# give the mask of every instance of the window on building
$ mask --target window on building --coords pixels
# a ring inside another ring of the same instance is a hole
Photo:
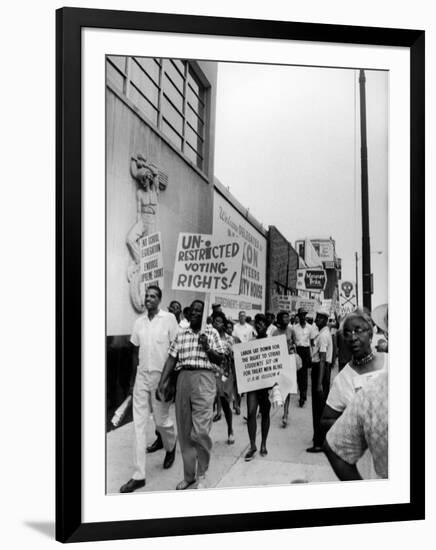
[[[139,109],[138,110],[168,138],[174,146],[184,153],[188,159],[201,169],[204,169],[205,135],[206,88],[201,82],[192,63],[183,60],[116,56],[107,56],[107,79]]]

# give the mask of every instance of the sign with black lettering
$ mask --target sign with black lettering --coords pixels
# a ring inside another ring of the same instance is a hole
[[[241,393],[271,387],[277,383],[280,384],[282,378],[289,378],[290,374],[290,363],[287,344],[285,335],[273,337],[254,340],[244,343],[234,345],[233,347],[238,390]]]
[[[220,239],[233,238],[237,239],[242,243],[243,251],[242,269],[238,296],[218,291],[212,293],[211,299],[212,303],[219,303],[227,316],[234,319],[238,318],[239,311],[243,310],[249,315],[253,316],[257,313],[265,311],[266,293],[266,255],[267,245],[265,235],[258,229],[231,204],[228,199],[224,198],[219,192],[215,191],[214,196],[213,235]]]
[[[297,269],[297,283],[296,285],[297,289],[311,291],[323,291],[326,285],[327,279],[325,270],[321,269]]]
[[[145,289],[150,285],[156,285],[163,289],[164,282],[163,261],[161,236],[160,231],[152,234],[145,236],[140,239],[140,281],[142,297],[145,298]]]
[[[241,242],[233,238],[215,239],[212,235],[185,233],[180,233],[179,236],[174,268],[173,282],[172,289],[186,290],[210,293],[216,291],[223,291],[227,294],[238,294],[240,282],[243,253],[243,246]]]

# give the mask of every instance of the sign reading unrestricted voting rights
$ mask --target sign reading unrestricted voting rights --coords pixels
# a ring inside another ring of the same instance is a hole
[[[211,297],[212,303],[219,303],[227,316],[237,320],[239,311],[244,310],[249,315],[253,316],[257,313],[265,311],[266,289],[266,255],[267,245],[265,236],[237,210],[231,202],[215,190],[214,197],[213,234],[220,238],[238,238],[243,245],[243,253],[242,272],[240,281],[239,296],[231,295],[222,291],[213,293]]]
[[[223,291],[229,294],[238,294],[239,290],[243,252],[243,246],[241,242],[233,238],[216,238],[212,235],[187,233],[179,233],[175,262],[172,289],[206,292]]]
[[[164,280],[162,248],[160,231],[141,238],[139,243],[140,247],[140,277],[141,291],[143,298],[145,295],[145,290],[148,285],[156,285],[163,289]]]
[[[237,344],[233,346],[238,392],[241,393],[271,387],[275,384],[280,382],[282,378],[286,379],[292,376],[287,344],[285,335],[254,340],[245,343]]]

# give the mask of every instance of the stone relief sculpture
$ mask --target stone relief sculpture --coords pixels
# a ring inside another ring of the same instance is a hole
[[[138,153],[135,157],[131,157],[130,170],[131,175],[137,184],[136,198],[137,204],[137,212],[136,221],[127,234],[126,243],[131,256],[127,271],[127,277],[130,284],[130,295],[133,306],[139,312],[143,312],[145,308],[140,290],[140,239],[157,231],[158,225],[159,193],[166,188],[166,182],[159,178],[159,172],[157,168],[154,164],[147,161],[145,157]]]

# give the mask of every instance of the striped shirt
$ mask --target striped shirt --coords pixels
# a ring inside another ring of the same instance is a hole
[[[171,344],[168,352],[170,356],[177,359],[175,370],[188,369],[197,369],[216,370],[216,366],[212,364],[199,342],[199,337],[202,331],[194,332],[190,326],[183,332],[179,332]],[[207,336],[209,347],[215,351],[223,354],[225,351],[218,333],[211,325],[207,325],[203,333]]]

